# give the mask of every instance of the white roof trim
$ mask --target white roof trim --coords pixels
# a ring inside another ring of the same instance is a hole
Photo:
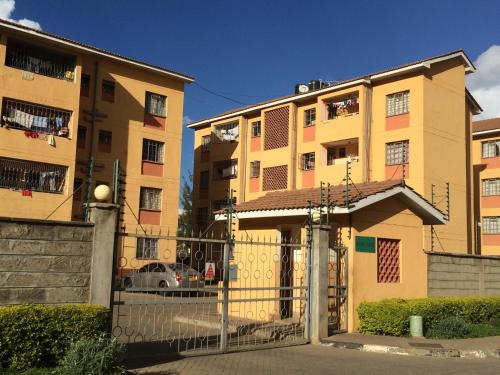
[[[332,214],[346,214],[354,212],[373,204],[393,196],[400,194],[410,203],[409,207],[420,211],[420,216],[426,216],[423,223],[436,224],[446,224],[446,219],[442,213],[421,197],[412,190],[406,187],[401,186],[397,186],[388,190],[368,196],[354,203],[348,208],[337,206],[333,207]],[[308,213],[308,208],[299,208],[297,209],[281,209],[256,211],[236,212],[234,218],[241,219],[265,218],[274,217],[306,216]],[[218,214],[214,217],[216,221],[221,221],[226,219],[226,214]]]
[[[473,132],[473,136],[476,135],[482,135],[494,133],[500,132],[500,128],[495,129],[483,131]]]
[[[99,55],[128,64],[136,66],[180,79],[187,82],[194,82],[193,78],[180,74],[155,67],[147,64],[132,60],[102,51],[84,46],[52,36],[37,32],[36,30],[27,29],[23,27],[20,27],[6,23],[0,22],[0,26],[36,36],[61,44],[68,46],[94,54]]]
[[[316,96],[347,87],[365,83],[370,84],[372,79],[373,80],[381,79],[409,72],[413,70],[425,68],[429,69],[432,64],[458,57],[462,57],[464,59],[466,67],[465,68],[466,74],[477,71],[471,61],[469,60],[464,52],[460,51],[452,54],[432,59],[426,60],[422,62],[408,66],[391,70],[381,73],[370,75],[365,78],[333,86],[303,94],[281,99],[263,104],[254,106],[234,112],[191,123],[186,127],[190,128],[194,128],[198,126],[241,115],[258,110],[290,102],[297,101],[311,97]]]

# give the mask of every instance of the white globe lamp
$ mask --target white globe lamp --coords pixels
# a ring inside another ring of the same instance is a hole
[[[106,185],[100,185],[96,187],[94,191],[94,195],[97,200],[101,202],[105,201],[109,199],[111,195],[111,189]]]

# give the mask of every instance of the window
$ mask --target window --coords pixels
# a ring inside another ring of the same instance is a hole
[[[87,128],[83,126],[78,126],[77,139],[77,147],[80,148],[85,148],[86,144],[86,138]]]
[[[238,159],[233,159],[231,160],[214,163],[214,166],[217,173],[214,176],[215,179],[229,179],[236,178],[237,176]]]
[[[200,174],[200,189],[205,190],[207,190],[209,187],[209,171],[201,171]]]
[[[304,127],[312,126],[315,125],[316,121],[316,110],[317,109],[313,108],[304,111]]]
[[[158,238],[141,237],[143,238],[137,238],[136,258],[141,259],[157,259],[158,249]]]
[[[102,99],[103,101],[107,101],[113,103],[115,98],[115,84],[113,81],[103,80],[102,83]]]
[[[482,158],[484,158],[495,157],[500,156],[500,140],[493,140],[495,141],[490,141],[482,142]]]
[[[386,165],[395,165],[399,164],[408,163],[409,159],[409,141],[401,141],[389,143],[386,144]]]
[[[239,135],[239,125],[238,121],[234,121],[236,122],[232,122],[215,126],[214,129],[215,140],[219,142],[233,142],[238,141]]]
[[[146,112],[152,115],[157,116],[166,117],[166,96],[161,95],[148,92],[146,94]]]
[[[159,211],[161,210],[161,199],[162,189],[148,188],[141,187],[140,194],[140,209],[152,210]]]
[[[204,153],[206,153],[210,151],[211,136],[209,135],[202,137],[201,147],[201,151]]]
[[[500,178],[495,178],[491,179],[486,179],[482,180],[482,194],[483,196],[487,196],[500,195]]]
[[[398,283],[400,280],[400,251],[399,247],[400,240],[379,238],[377,240],[377,279],[378,283]]]
[[[485,234],[496,234],[500,233],[500,217],[496,216],[498,217],[483,217],[483,224],[482,226],[484,235]]]
[[[163,163],[163,157],[164,143],[146,139],[143,139],[143,146],[142,161],[148,161],[158,163]]]
[[[261,135],[261,121],[256,121],[251,123],[251,136],[254,137],[260,137]]]
[[[336,149],[334,148],[329,147],[327,150],[327,165],[333,165],[335,164],[336,154]]]
[[[260,161],[252,161],[250,164],[250,177],[252,178],[256,178],[260,176]]]
[[[300,159],[301,162],[300,167],[301,170],[314,170],[315,168],[315,154],[316,153],[312,152],[311,153],[307,153],[303,154],[302,155]]]
[[[200,225],[206,225],[208,222],[208,207],[199,207],[197,211],[197,224]]]
[[[74,179],[73,194],[73,199],[76,200],[81,200],[82,193],[81,188],[82,190],[83,180],[80,178],[76,178]]]
[[[112,136],[112,132],[103,130],[99,130],[98,141],[98,151],[101,152],[111,152]]]
[[[90,91],[90,76],[87,74],[83,74],[82,73],[81,78],[80,95],[85,97],[89,97]]]
[[[409,111],[409,91],[405,91],[403,92],[396,93],[389,95],[387,95],[386,100],[386,110],[387,116],[392,116],[410,112]]]

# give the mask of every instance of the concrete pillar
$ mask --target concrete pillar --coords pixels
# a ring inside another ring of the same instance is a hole
[[[313,240],[311,266],[311,271],[310,296],[311,301],[310,312],[311,310],[310,323],[311,327],[310,336],[312,344],[319,344],[320,340],[328,336],[328,272],[329,250],[329,235],[332,227],[328,225],[313,225]]]
[[[106,203],[90,203],[88,206],[90,213],[90,220],[94,225],[93,247],[92,256],[89,303],[101,305],[111,309],[112,297],[112,288],[114,276],[114,253],[115,235],[117,219],[118,205]]]

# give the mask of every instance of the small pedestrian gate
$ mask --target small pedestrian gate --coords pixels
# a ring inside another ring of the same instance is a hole
[[[283,231],[277,240],[244,238],[239,240],[229,240],[221,238],[202,238],[132,233],[117,233],[119,248],[118,264],[119,273],[115,283],[112,334],[124,343],[150,342],[161,343],[174,352],[191,353],[223,352],[250,348],[300,344],[308,342],[308,293],[310,240],[303,242],[291,240]],[[211,272],[204,274],[209,265],[214,273],[212,280]]]

